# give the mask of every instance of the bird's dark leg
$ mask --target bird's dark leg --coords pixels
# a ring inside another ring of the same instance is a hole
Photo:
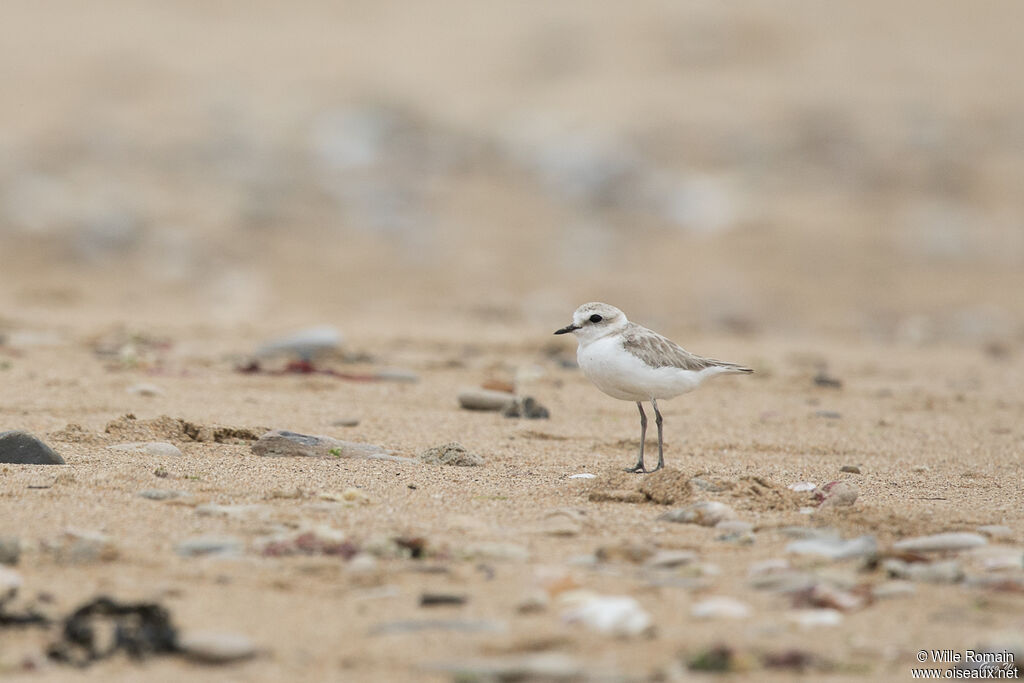
[[[639,410],[641,418],[641,437],[638,463],[632,468],[627,468],[626,471],[636,473],[642,473],[646,472],[644,465],[644,451],[647,422],[647,418],[642,406],[642,403],[638,401],[637,406]]]
[[[652,403],[656,416],[656,422],[658,434],[658,463],[656,468],[653,471],[661,470],[664,466],[663,451],[663,419],[657,405],[656,400],[652,398]]]

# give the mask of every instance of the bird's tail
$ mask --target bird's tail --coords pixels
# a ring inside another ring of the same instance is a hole
[[[753,368],[746,367],[738,364],[722,361],[713,360],[713,367],[721,368],[721,373],[726,374],[750,374],[754,372]]]

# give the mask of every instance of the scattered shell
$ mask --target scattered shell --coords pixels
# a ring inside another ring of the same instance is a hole
[[[796,482],[798,483],[789,484],[787,488],[796,492],[804,492],[813,491],[817,489],[817,485],[812,482]]]
[[[596,474],[586,473],[581,473],[577,474],[571,475],[567,478],[572,479],[591,479],[596,478]]]

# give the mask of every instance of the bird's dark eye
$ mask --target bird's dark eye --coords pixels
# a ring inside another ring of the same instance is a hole
[[[590,322],[594,323],[598,323],[602,321],[603,319],[601,315],[597,314],[594,314],[589,317]]]

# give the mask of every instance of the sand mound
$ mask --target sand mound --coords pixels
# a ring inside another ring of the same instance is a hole
[[[105,428],[105,433],[120,441],[154,441],[187,442],[247,443],[256,440],[270,429],[261,427],[251,428],[200,425],[178,418],[162,416],[149,420],[138,420],[134,414],[129,413],[108,423]]]

